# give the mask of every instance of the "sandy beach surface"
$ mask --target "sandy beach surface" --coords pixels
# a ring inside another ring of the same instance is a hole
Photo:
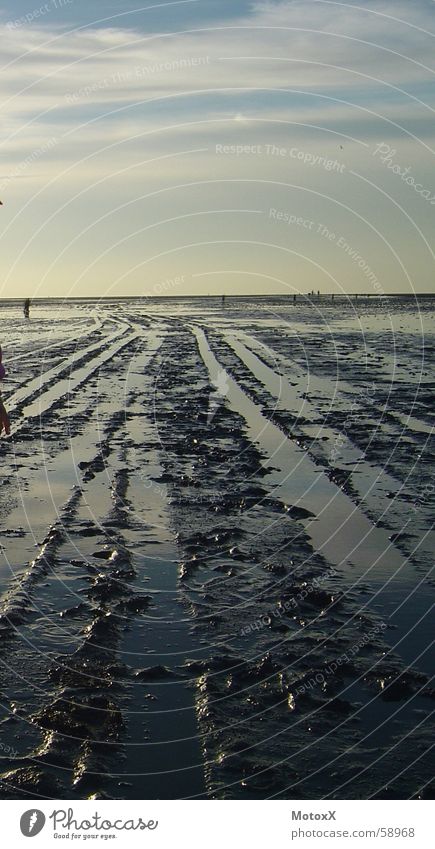
[[[171,299],[35,303],[26,321],[20,304],[4,303],[0,312],[3,359],[7,374],[2,389],[12,420],[11,437],[1,437],[0,546],[0,798],[232,799],[433,798],[433,601],[434,504],[435,298],[312,300],[279,298]]]

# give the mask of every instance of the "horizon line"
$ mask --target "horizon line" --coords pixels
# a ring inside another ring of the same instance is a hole
[[[52,300],[61,301],[84,301],[119,300],[139,299],[144,300],[180,300],[184,298],[204,298],[221,300],[223,296],[229,299],[269,299],[273,297],[288,298],[292,300],[299,298],[306,299],[314,298],[347,299],[362,297],[363,298],[373,298],[381,300],[387,298],[396,298],[435,297],[435,292],[398,292],[378,294],[380,293],[355,292],[349,293],[315,292],[281,293],[283,292],[250,294],[222,292],[224,293],[208,294],[188,293],[176,295],[155,294],[151,295],[139,294],[120,295],[64,296],[58,295],[36,296],[30,299],[33,303]],[[0,296],[0,302],[21,302],[26,299],[25,295],[12,297]]]

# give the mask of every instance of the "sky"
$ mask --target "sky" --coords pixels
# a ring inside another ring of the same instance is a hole
[[[163,3],[104,0],[0,0],[1,101],[0,164],[0,297],[110,297],[124,295],[248,294],[324,292],[377,294],[434,292],[435,270],[435,3],[430,0],[345,3],[332,0],[280,0],[272,3],[241,0],[181,0]]]

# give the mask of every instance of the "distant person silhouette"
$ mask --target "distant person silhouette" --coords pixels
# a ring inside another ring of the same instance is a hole
[[[222,308],[225,308],[226,297],[224,293],[222,296]]]
[[[29,318],[30,310],[30,300],[31,299],[27,298],[24,303],[24,310],[23,308],[25,318]]]

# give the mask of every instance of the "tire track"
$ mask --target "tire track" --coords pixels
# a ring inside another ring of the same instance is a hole
[[[365,603],[363,588],[343,590],[343,580],[312,547],[305,525],[311,519],[307,511],[287,500],[287,511],[275,493],[267,467],[272,445],[261,444],[262,457],[244,416],[235,410],[228,395],[216,410],[211,423],[208,419],[210,397],[217,375],[206,370],[184,328],[180,327],[163,351],[165,365],[156,394],[156,415],[161,442],[165,484],[169,491],[172,521],[183,556],[180,571],[180,584],[195,621],[194,631],[206,657],[193,656],[185,665],[185,674],[195,679],[198,718],[201,727],[208,793],[214,798],[263,798],[274,793],[318,799],[359,763],[350,750],[361,739],[375,740],[380,717],[391,713],[391,706],[378,698],[381,675],[401,692],[406,690],[408,702],[398,708],[403,727],[410,727],[413,698],[427,706],[417,693],[427,678],[411,670],[403,677],[403,664],[385,645],[382,624]],[[371,782],[380,783],[391,768],[407,759],[405,747],[399,747],[394,763],[382,762]],[[364,794],[364,778],[355,780],[352,792]],[[414,742],[422,753],[427,742],[423,732]],[[383,751],[387,753],[394,728],[382,740]],[[297,790],[287,788],[290,776],[301,785]],[[369,752],[360,752],[361,765],[370,762]],[[338,750],[341,762],[328,766]],[[397,791],[407,794],[403,784]]]
[[[430,561],[430,541],[427,537],[427,528],[419,529],[413,514],[404,517],[403,503],[393,498],[406,486],[406,481],[400,481],[390,475],[382,468],[366,461],[347,434],[328,425],[328,413],[322,415],[319,423],[319,411],[305,398],[301,400],[294,388],[284,375],[278,374],[232,334],[223,336],[224,348],[220,337],[213,336],[209,340],[226,368],[241,380],[244,388],[256,403],[262,403],[264,414],[279,427],[289,437],[305,448],[314,461],[324,469],[327,476],[342,489],[351,500],[375,523],[391,531],[390,536],[405,556],[417,555],[421,559],[425,555]],[[237,359],[232,362],[229,349]]]

